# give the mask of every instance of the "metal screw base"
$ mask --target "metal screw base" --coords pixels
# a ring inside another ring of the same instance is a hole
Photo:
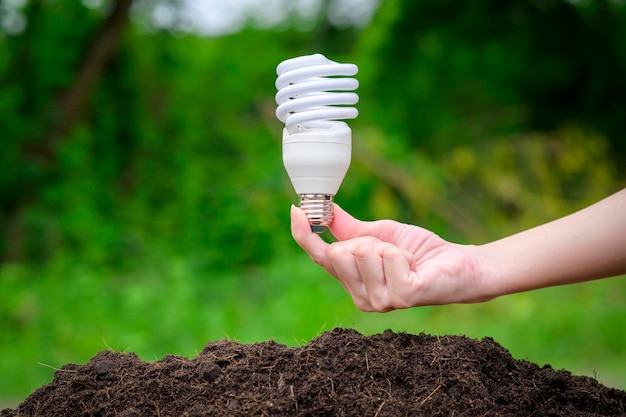
[[[333,195],[325,194],[299,194],[299,206],[306,214],[313,232],[318,234],[324,232],[333,220]]]

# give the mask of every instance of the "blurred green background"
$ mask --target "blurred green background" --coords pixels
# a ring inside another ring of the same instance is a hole
[[[391,218],[423,226],[454,242],[479,244],[540,224],[593,203],[624,186],[626,153],[626,5],[624,1],[488,0],[465,2],[446,0],[173,1],[163,0],[1,0],[0,5],[0,405],[15,405],[32,391],[51,380],[54,370],[66,363],[83,363],[100,350],[132,351],[151,361],[168,354],[196,355],[206,342],[228,337],[247,343],[270,339],[296,346],[335,326],[353,327],[366,335],[385,330],[493,337],[516,357],[594,377],[608,385],[626,390],[626,279],[619,278],[505,297],[483,304],[421,308],[384,314],[360,314],[337,282],[309,260],[290,238],[288,210],[296,198],[281,162],[281,126],[274,116],[275,66],[286,58],[320,52],[335,60],[359,65],[360,118],[353,122],[354,148],[352,164],[336,201],[361,219]]]

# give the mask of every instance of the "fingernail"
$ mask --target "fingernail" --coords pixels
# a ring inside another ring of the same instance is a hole
[[[290,211],[290,216],[292,225],[295,224],[296,221],[296,217],[297,213],[295,209],[296,208],[295,205],[291,204]]]

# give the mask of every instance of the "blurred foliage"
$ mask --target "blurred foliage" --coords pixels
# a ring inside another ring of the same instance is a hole
[[[151,26],[146,14],[160,2],[139,2],[114,43],[105,36],[114,2],[29,1],[19,10],[26,27],[0,26],[0,254],[0,391],[6,397],[21,397],[51,377],[52,370],[35,362],[56,366],[83,361],[107,346],[135,351],[150,360],[168,353],[195,354],[207,340],[231,335],[245,342],[273,338],[285,343],[300,343],[335,325],[353,326],[364,332],[388,328],[494,337],[517,355],[591,374],[593,369],[604,370],[609,383],[626,388],[624,346],[623,319],[626,284],[622,279],[508,297],[478,306],[449,306],[370,316],[356,312],[347,295],[298,249],[289,235],[288,207],[296,198],[281,163],[280,126],[274,115],[274,67],[285,58],[316,52],[360,65],[360,116],[354,123],[354,161],[337,199],[342,206],[363,219],[390,218],[422,225],[455,242],[481,243],[545,222],[583,207],[622,187],[626,174],[618,169],[626,160],[625,130],[626,84],[626,7],[623,2],[484,0],[474,2],[386,0],[366,27],[337,26],[328,16],[331,0],[305,25],[300,15],[271,29],[249,26],[229,36],[209,37]],[[108,40],[111,54],[97,61],[97,44]],[[84,97],[79,107],[71,107],[67,98]],[[95,70],[92,83],[81,83],[90,68]],[[0,13],[8,11],[7,1],[0,3]]]

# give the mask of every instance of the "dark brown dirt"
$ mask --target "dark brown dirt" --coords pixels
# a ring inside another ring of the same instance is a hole
[[[84,365],[66,365],[56,372],[53,382],[37,390],[16,409],[6,409],[0,412],[0,417],[23,416],[107,417],[160,416],[426,416],[626,416],[626,392],[605,387],[593,379],[512,358],[508,351],[488,337],[480,341],[458,336],[435,337],[423,334],[415,335],[390,332],[366,337],[353,330],[336,329],[323,334],[303,347],[291,348],[272,341],[246,345],[227,340],[210,343],[192,360],[177,356],[167,356],[156,362],[144,362],[132,353],[100,352]]]

